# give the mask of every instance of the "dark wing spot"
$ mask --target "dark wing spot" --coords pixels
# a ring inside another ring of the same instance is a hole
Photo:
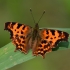
[[[16,23],[17,22],[12,22],[13,27]]]
[[[24,30],[26,26],[24,24],[24,27],[22,29]]]
[[[50,44],[54,42],[50,41],[49,41]]]
[[[58,30],[59,36],[57,37],[61,37],[62,33],[63,32]]]
[[[25,45],[20,44],[20,46],[24,46]]]
[[[11,27],[12,29],[13,27],[16,23],[17,22],[12,22]]]
[[[46,39],[50,38],[48,37],[50,36],[46,36]]]
[[[11,28],[13,28],[13,26],[16,24],[16,22],[7,22],[5,23],[5,29],[4,30],[8,30],[8,27],[11,24]],[[11,24],[12,23],[12,24]]]
[[[21,29],[21,34],[23,34],[23,31]]]
[[[19,44],[15,43],[16,44],[16,48],[19,46],[17,45]]]
[[[24,49],[20,48],[18,48],[22,51]]]
[[[20,38],[23,38],[23,36],[20,36]]]
[[[16,32],[16,29],[15,30]]]
[[[65,32],[63,32],[64,35],[66,40],[68,40],[69,34]]]
[[[38,54],[41,54],[41,52],[38,52]]]
[[[7,22],[6,21],[4,30],[8,30],[8,26],[9,26],[11,22]]]
[[[16,23],[17,22],[12,22],[11,25],[12,30],[13,28],[13,27]]]
[[[22,41],[22,43],[25,43],[25,41]]]
[[[17,37],[18,37],[18,34],[14,35]]]
[[[16,50],[20,49],[19,48],[17,43],[16,46]]]
[[[44,53],[40,52],[38,52],[39,55],[40,53],[43,57]]]
[[[58,31],[59,35],[58,37],[61,37],[61,39],[65,41],[68,41],[69,34],[67,32],[63,32],[63,35],[62,35],[62,31]],[[61,36],[65,36],[63,39],[62,38],[63,37]]]
[[[55,36],[54,38],[56,38]]]
[[[19,31],[16,32],[19,33]]]
[[[19,29],[22,25],[23,24],[18,24],[17,29]]]
[[[50,30],[52,33],[52,35],[55,35],[55,30]]]
[[[13,36],[13,32],[7,27],[11,24],[11,22],[7,22],[6,21],[4,30],[8,30],[9,31],[11,36],[10,35],[10,40]]]
[[[52,37],[49,39],[54,39]]]
[[[47,43],[47,41],[46,40],[42,40],[41,44],[42,43]]]
[[[46,34],[49,34],[48,30],[46,30]]]
[[[25,39],[25,36],[21,36],[19,37]]]

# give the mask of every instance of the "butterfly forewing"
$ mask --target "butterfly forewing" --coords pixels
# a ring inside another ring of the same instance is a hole
[[[28,42],[30,37],[30,35],[32,28],[29,26],[15,22],[6,22],[5,25],[5,30],[8,30],[10,33],[11,37],[9,38],[11,38],[14,45],[16,45],[16,50],[20,50],[25,53],[27,53],[29,48]]]
[[[59,42],[62,41],[68,41],[69,34],[66,32],[58,30],[48,29],[46,31],[46,29],[42,32],[45,34],[45,38],[54,46],[52,48],[56,47]]]

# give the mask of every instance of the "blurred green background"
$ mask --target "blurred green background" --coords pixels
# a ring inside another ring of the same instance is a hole
[[[32,8],[34,17],[36,21],[36,23],[39,19],[43,11],[45,10],[46,12],[43,17],[39,23],[39,27],[41,28],[44,27],[48,28],[46,27],[50,27],[53,28],[51,27],[58,28],[56,27],[61,28],[70,28],[70,0],[0,0],[0,47],[1,47],[7,44],[8,43],[12,41],[9,39],[10,35],[7,31],[4,31],[4,23],[9,21],[14,22],[12,21],[17,22],[18,22],[26,24],[31,26],[34,27],[34,23],[30,13],[29,9]],[[9,70],[70,70],[70,56],[69,58],[70,49],[66,50],[58,51],[47,54],[45,59],[43,59],[39,56],[35,58],[24,63],[18,65],[12,68],[8,69]]]

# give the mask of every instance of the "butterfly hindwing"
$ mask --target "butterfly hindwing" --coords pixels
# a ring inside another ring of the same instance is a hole
[[[16,45],[16,50],[20,50],[25,53],[27,53],[29,48],[29,43],[28,45],[29,37],[31,36],[27,36],[31,33],[32,28],[29,26],[15,22],[6,22],[5,25],[5,30],[8,30],[10,33],[11,37],[9,38],[11,38],[14,45]]]
[[[39,37],[37,37],[36,42],[35,40],[36,44],[36,45],[37,46],[33,47],[33,55],[37,55],[36,56],[39,54],[42,55],[43,59],[45,56],[46,51],[47,53],[52,51],[52,47],[51,49],[52,46],[49,42],[45,37],[46,34],[44,34],[44,30],[39,30]]]

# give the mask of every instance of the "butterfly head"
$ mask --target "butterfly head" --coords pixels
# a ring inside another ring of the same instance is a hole
[[[39,26],[37,22],[35,25],[35,29],[39,29]]]

